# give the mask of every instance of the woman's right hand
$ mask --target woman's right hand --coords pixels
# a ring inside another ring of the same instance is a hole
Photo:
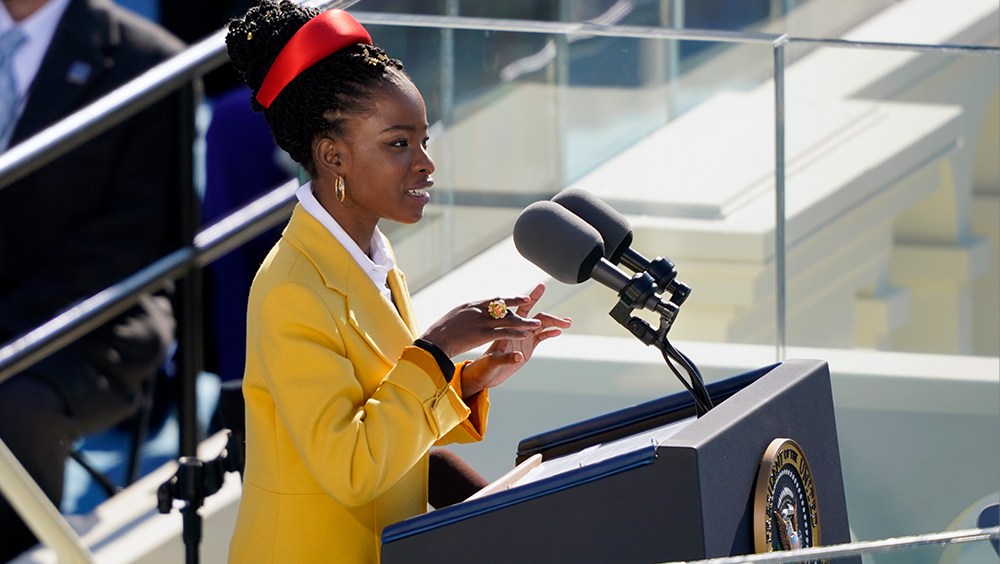
[[[502,298],[497,298],[460,305],[450,311],[428,328],[421,338],[433,343],[451,358],[487,343],[502,339],[518,340],[530,337],[541,324],[541,320],[522,317],[516,313],[517,308],[531,302],[530,296],[502,297],[508,308],[507,314],[499,319],[493,318],[488,311],[489,303]]]

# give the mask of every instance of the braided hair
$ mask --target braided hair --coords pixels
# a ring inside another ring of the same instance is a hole
[[[245,17],[230,21],[226,42],[232,64],[241,78],[252,90],[251,106],[255,112],[262,111],[278,146],[284,150],[311,175],[315,175],[315,164],[312,159],[312,143],[319,136],[328,132],[338,137],[346,134],[344,118],[370,110],[372,106],[372,94],[384,86],[410,80],[399,60],[389,57],[379,46],[360,44],[348,46],[330,55],[302,72],[287,85],[268,108],[264,109],[255,97],[269,69],[283,47],[301,27],[320,12],[314,8],[300,6],[288,0],[260,0],[249,8]]]

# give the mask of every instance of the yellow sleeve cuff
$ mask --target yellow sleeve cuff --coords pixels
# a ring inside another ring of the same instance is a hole
[[[459,425],[469,434],[472,441],[480,441],[485,436],[490,403],[488,389],[484,389],[462,403],[470,410],[469,417]],[[450,384],[460,399],[462,396],[462,372],[464,368],[471,361],[463,361],[457,366]]]

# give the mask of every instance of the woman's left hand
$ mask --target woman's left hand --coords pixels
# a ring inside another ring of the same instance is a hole
[[[536,346],[543,341],[561,334],[562,330],[571,327],[570,318],[558,317],[540,311],[534,318],[540,320],[540,326],[523,339],[501,339],[494,341],[483,355],[463,368],[462,373],[462,397],[467,399],[484,389],[491,388],[499,385],[505,381],[530,359]],[[531,309],[541,299],[545,289],[543,284],[538,284],[529,295],[530,300],[516,309],[517,316],[527,317]]]

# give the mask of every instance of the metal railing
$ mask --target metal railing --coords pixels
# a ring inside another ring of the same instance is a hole
[[[776,552],[708,559],[697,561],[702,564],[786,564],[806,562],[838,562],[838,559],[845,559],[881,553],[908,550],[936,546],[950,546],[968,543],[986,543],[1000,539],[1000,527],[988,527],[926,534],[872,541],[863,541],[837,545],[823,546]]]

